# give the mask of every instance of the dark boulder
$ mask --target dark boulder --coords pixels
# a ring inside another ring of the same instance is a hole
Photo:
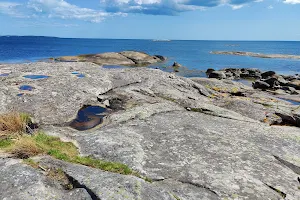
[[[166,61],[168,59],[166,57],[159,55],[155,55],[153,56],[161,60],[162,61]]]
[[[249,78],[261,78],[261,71],[258,69],[254,68],[251,68],[247,69],[247,70],[249,74]]]
[[[264,79],[269,79],[267,78],[272,77],[277,73],[273,71],[268,71],[263,73],[262,72],[261,77]]]
[[[173,67],[178,67],[176,68],[182,67],[182,65],[176,62],[174,62],[172,66]]]
[[[226,74],[222,71],[214,71],[210,73],[208,77],[210,78],[225,79],[226,79]]]
[[[209,76],[209,74],[213,72],[214,71],[216,71],[214,69],[210,68],[208,68],[206,72],[207,76]]]
[[[268,83],[272,89],[273,88],[279,86],[280,86],[280,84],[277,78],[270,78],[263,80],[263,82]]]
[[[271,88],[269,87],[271,86],[267,83],[263,81],[257,80],[259,81],[255,81],[253,84],[253,88],[256,89],[263,89],[263,90]]]

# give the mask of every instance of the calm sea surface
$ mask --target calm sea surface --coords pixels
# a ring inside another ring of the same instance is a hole
[[[16,63],[32,61],[37,61],[45,58],[62,56],[67,55],[72,55],[96,53],[111,52],[116,52],[126,50],[131,50],[142,51],[151,54],[157,54],[167,56],[169,60],[163,65],[169,65],[173,62],[176,61],[190,69],[205,70],[209,68],[219,69],[227,67],[246,68],[258,68],[262,70],[274,70],[282,74],[291,74],[300,73],[300,60],[280,59],[269,59],[248,57],[228,55],[214,55],[209,53],[212,51],[245,51],[268,54],[287,54],[300,55],[300,42],[265,42],[261,41],[257,42],[253,41],[181,41],[157,42],[150,40],[127,40],[105,39],[73,39],[42,37],[6,37],[0,37],[0,63]]]

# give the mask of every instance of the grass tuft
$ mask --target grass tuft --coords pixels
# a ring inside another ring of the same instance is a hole
[[[97,168],[101,169],[105,171],[108,171],[116,173],[128,175],[133,173],[133,171],[126,165],[121,163],[113,162],[109,162],[96,159],[95,159],[91,157],[83,157],[77,156],[74,160],[70,161],[72,162],[95,168]]]
[[[29,115],[21,113],[13,112],[9,113],[0,115],[0,139],[3,138],[7,138],[19,136],[23,134],[26,130],[27,124],[31,122]]]
[[[22,159],[27,159],[30,157],[35,156],[43,152],[41,150],[30,136],[24,136],[22,137],[21,137],[15,142],[13,146],[10,150],[10,154],[11,153],[16,157]]]
[[[23,162],[28,165],[32,167],[37,169],[39,166],[39,164],[33,160],[29,158],[28,159],[24,159]]]
[[[14,142],[10,139],[3,139],[1,140],[0,138],[0,148],[3,149],[10,147],[13,143]]]

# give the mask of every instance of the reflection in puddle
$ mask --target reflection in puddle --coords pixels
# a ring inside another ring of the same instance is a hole
[[[77,130],[82,131],[86,130],[91,129],[103,123],[103,119],[106,115],[106,113],[107,109],[99,106],[84,106],[78,111],[76,119],[75,119],[70,123],[70,127],[71,127]]]
[[[19,87],[20,90],[24,90],[31,91],[34,89],[32,86],[28,85],[23,85]]]
[[[81,73],[78,72],[72,72],[73,75],[77,75]]]
[[[9,73],[2,73],[4,74],[0,74],[0,77],[4,77],[9,76]]]
[[[45,79],[50,77],[51,76],[43,75],[27,75],[22,77],[31,79],[35,80],[40,79]]]
[[[21,93],[17,94],[18,97],[20,97],[24,95],[24,93]]]

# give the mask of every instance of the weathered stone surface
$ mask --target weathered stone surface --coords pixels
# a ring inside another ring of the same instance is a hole
[[[298,114],[297,107],[276,98],[270,94],[228,80],[202,79],[188,79],[154,69],[140,68],[118,69],[106,69],[90,63],[37,63],[25,65],[3,65],[13,72],[7,77],[1,79],[0,93],[5,96],[0,98],[0,111],[4,112],[13,107],[17,110],[30,113],[47,134],[54,135],[76,143],[83,155],[89,155],[97,158],[124,163],[155,181],[151,184],[135,177],[125,176],[65,163],[61,164],[51,161],[43,162],[59,166],[81,183],[89,188],[102,199],[106,199],[109,192],[116,199],[126,199],[122,194],[136,200],[139,195],[134,189],[137,182],[141,187],[140,199],[212,199],[282,199],[282,193],[286,199],[298,200],[300,196],[297,167],[300,159],[299,128],[274,126],[261,122],[267,117],[281,111]],[[67,122],[74,117],[82,105],[107,105],[110,112],[104,125],[87,131],[77,131],[67,127]],[[41,74],[50,75],[47,79],[35,80],[25,79],[22,75]],[[18,87],[24,84],[34,86],[34,91],[20,91]],[[71,72],[78,72],[84,74],[85,78],[79,78]],[[21,92],[25,92],[24,96],[16,96]],[[223,86],[220,91],[213,87]]]
[[[167,190],[165,190],[141,179],[134,176],[115,174],[117,173],[112,173],[79,165],[71,164],[60,161],[47,158],[43,158],[40,162],[43,166],[59,168],[63,170],[69,178],[70,177],[77,185],[81,185],[89,190],[89,192],[95,199],[108,200],[131,199],[154,200],[175,200],[174,196]]]
[[[253,90],[253,88],[238,82],[233,81],[229,80],[219,80],[215,79],[199,78],[192,78],[190,79],[204,86],[209,89],[212,89],[216,91],[228,93],[233,93],[242,92],[250,90]]]
[[[139,170],[152,179],[172,179],[190,185],[197,185],[201,188],[205,188],[209,192],[216,193],[217,197],[229,197],[236,194],[242,199],[246,198],[253,199],[280,199],[280,195],[271,189],[267,185],[274,187],[288,195],[290,199],[298,199],[300,194],[298,189],[297,174],[276,160],[273,155],[278,156],[285,160],[292,162],[294,158],[299,158],[299,144],[297,138],[299,128],[281,127],[271,127],[260,124],[243,122],[236,120],[225,119],[200,113],[175,111],[173,112],[157,114],[144,120],[134,120],[121,124],[108,126],[97,131],[82,133],[75,136],[84,154],[91,154],[97,157],[123,162]]]
[[[55,183],[40,172],[33,168],[24,164],[22,164],[20,160],[0,158],[0,199],[7,200],[23,200],[27,199],[44,200],[63,199],[68,200],[92,200],[92,199],[86,190],[82,188],[75,189],[70,191],[64,190],[63,187]]]
[[[147,54],[142,52],[130,51],[125,51],[118,53],[112,52],[108,53],[96,54],[92,54],[73,56],[67,56],[56,58],[55,60],[59,61],[80,62],[91,62],[96,63],[102,65],[115,65],[132,66],[136,66],[153,64],[158,62],[162,62],[166,60],[166,58],[162,56],[156,55],[158,56],[151,56]]]

